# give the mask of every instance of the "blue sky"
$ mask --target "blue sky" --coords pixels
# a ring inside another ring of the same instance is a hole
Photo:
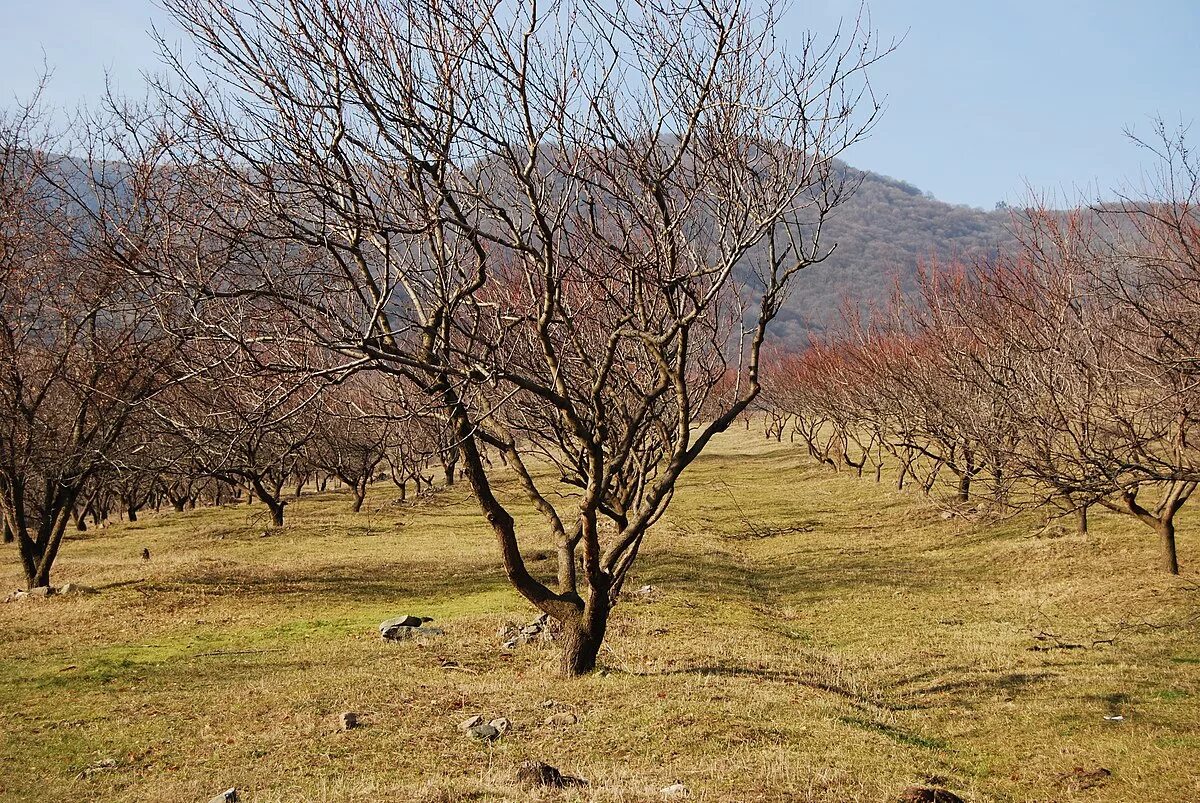
[[[871,138],[847,155],[852,164],[908,181],[946,201],[991,208],[998,200],[1021,201],[1028,187],[1066,201],[1110,195],[1113,188],[1137,181],[1149,159],[1126,139],[1125,128],[1148,133],[1151,118],[1159,114],[1173,124],[1200,124],[1200,83],[1194,76],[1200,49],[1200,3],[1193,0],[1144,0],[1138,3],[1103,0],[991,0],[876,0],[869,5],[873,22],[884,37],[906,37],[901,47],[875,70],[872,81],[887,98],[888,111]],[[107,72],[122,91],[141,94],[141,72],[158,68],[147,30],[153,21],[171,35],[170,23],[150,0],[0,0],[0,103],[30,94],[45,61],[54,74],[48,98],[56,106],[71,107],[100,97]],[[840,16],[854,15],[858,4],[841,0],[794,0],[788,25],[831,31]]]

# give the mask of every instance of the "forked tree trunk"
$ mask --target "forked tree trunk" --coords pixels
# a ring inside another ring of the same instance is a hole
[[[50,585],[50,573],[71,515],[68,505],[73,506],[73,501],[69,501],[55,512],[51,520],[43,522],[37,533],[30,533],[19,525],[15,534],[27,586],[29,590]]]
[[[272,494],[260,480],[256,478],[250,483],[254,494],[247,494],[252,500],[255,495],[268,507],[273,527],[282,527],[284,523],[284,508],[286,503],[279,498],[278,494]]]

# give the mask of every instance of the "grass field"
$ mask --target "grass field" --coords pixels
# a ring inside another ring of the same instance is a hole
[[[597,674],[576,681],[557,678],[553,646],[501,650],[497,627],[535,616],[503,578],[492,539],[464,488],[451,489],[413,505],[395,505],[391,487],[376,487],[362,514],[351,514],[348,494],[310,495],[288,507],[289,525],[263,538],[262,505],[164,514],[84,534],[65,545],[53,580],[97,586],[101,594],[0,605],[0,800],[202,802],[234,785],[246,801],[659,800],[661,787],[681,781],[698,801],[888,801],[910,784],[938,783],[971,801],[1200,801],[1200,520],[1187,514],[1180,523],[1181,578],[1159,574],[1153,533],[1128,519],[1097,515],[1091,536],[1046,535],[1036,515],[990,525],[943,517],[925,498],[817,469],[797,449],[740,433],[730,433],[690,470],[667,518],[651,536],[630,587],[653,583],[656,593],[618,606]],[[515,767],[531,757],[590,780],[582,790],[530,791],[516,785]],[[381,619],[407,613],[431,616],[447,635],[420,643],[383,643],[375,628]],[[475,713],[511,718],[513,730],[491,746],[466,739],[456,725]],[[20,586],[15,550],[4,548],[0,589]],[[571,727],[544,726],[546,716],[567,709],[579,717]],[[363,727],[340,732],[341,711],[358,711]],[[522,530],[538,534],[540,520],[525,510]]]

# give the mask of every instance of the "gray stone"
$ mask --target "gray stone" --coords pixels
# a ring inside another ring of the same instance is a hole
[[[359,723],[358,720],[358,716],[356,712],[343,712],[340,716],[340,726],[342,731],[347,731],[357,727]]]
[[[237,803],[240,799],[235,788],[231,788],[212,798],[208,803]]]
[[[31,598],[45,598],[54,594],[55,590],[48,586],[41,586],[32,589],[27,592],[27,596]]]
[[[96,589],[76,583],[67,583],[60,588],[58,593],[64,595],[92,595],[98,593]]]
[[[677,782],[669,786],[665,787],[660,790],[660,794],[666,799],[680,799],[689,796],[690,792],[684,784]]]
[[[490,742],[499,739],[502,734],[500,730],[489,724],[480,724],[468,729],[467,734],[475,739],[486,742]]]
[[[501,717],[491,720],[488,724],[497,730],[502,734],[506,733],[510,729],[512,724],[510,720],[504,717]]]
[[[417,637],[432,637],[441,636],[446,633],[442,628],[427,626],[398,625],[385,628],[381,625],[380,630],[382,639],[393,641],[402,641]]]
[[[573,725],[578,722],[578,718],[574,713],[568,712],[560,712],[547,717],[544,722],[545,725],[555,727],[563,727]]]
[[[383,621],[379,626],[380,631],[383,632],[394,627],[418,627],[423,623],[421,617],[410,615],[405,615]]]
[[[476,715],[466,719],[459,723],[459,730],[466,732],[475,727],[484,724],[484,720],[482,716]]]

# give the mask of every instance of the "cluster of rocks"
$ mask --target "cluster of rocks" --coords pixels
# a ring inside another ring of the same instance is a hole
[[[16,590],[3,601],[9,603],[32,599],[43,599],[53,596],[83,596],[97,593],[96,589],[76,583],[67,583],[58,589],[48,586],[42,586],[27,590]]]
[[[429,626],[425,624],[433,620],[429,617],[420,617],[412,615],[405,615],[380,622],[379,629],[382,639],[386,641],[402,641],[417,637],[431,637],[444,635],[445,631],[441,628]]]
[[[548,614],[543,614],[524,626],[520,626],[510,623],[505,623],[499,628],[498,633],[505,649],[514,649],[520,645],[534,642],[545,643],[550,643],[554,641],[554,634],[551,628],[551,621]]]
[[[512,726],[511,721],[504,717],[498,717],[486,722],[482,715],[475,715],[459,723],[459,730],[474,739],[485,742],[493,742],[500,738],[510,730]]]

